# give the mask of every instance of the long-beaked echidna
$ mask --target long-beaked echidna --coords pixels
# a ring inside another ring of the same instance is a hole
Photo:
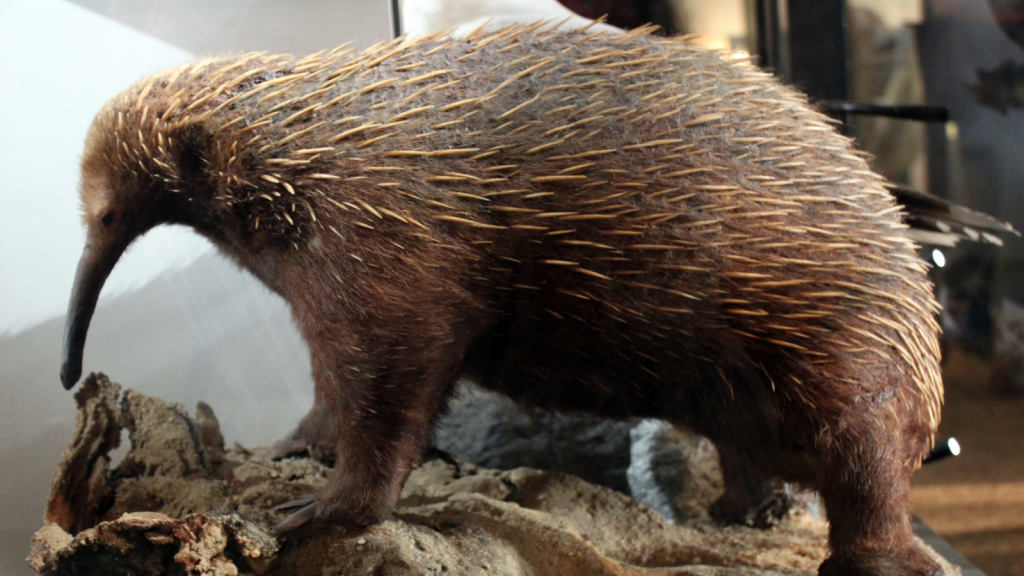
[[[297,517],[369,524],[388,516],[460,374],[529,404],[617,417],[660,417],[707,435],[719,446],[729,489],[716,508],[725,516],[743,509],[769,478],[779,477],[820,490],[828,509],[832,553],[821,574],[934,574],[940,569],[913,546],[906,503],[910,476],[931,444],[941,405],[934,298],[894,200],[862,158],[799,95],[747,63],[731,61],[683,40],[651,37],[642,30],[616,36],[586,30],[556,31],[539,24],[455,37],[400,39],[357,53],[341,48],[304,57],[258,54],[203,59],[142,80],[102,109],[90,130],[82,164],[82,196],[88,235],[69,309],[62,380],[70,388],[79,377],[86,332],[101,286],[128,243],[156,224],[190,225],[288,301],[312,355],[317,401],[294,438],[337,456],[331,481]]]

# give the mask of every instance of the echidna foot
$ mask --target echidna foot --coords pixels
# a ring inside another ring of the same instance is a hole
[[[945,571],[922,551],[914,547],[909,547],[905,551],[898,553],[882,553],[874,554],[870,553],[848,557],[831,556],[822,563],[819,569],[819,576],[945,576]]]

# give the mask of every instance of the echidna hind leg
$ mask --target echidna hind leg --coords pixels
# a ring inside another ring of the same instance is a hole
[[[716,445],[722,470],[725,492],[710,508],[709,513],[716,520],[732,524],[745,524],[757,527],[769,527],[785,516],[792,506],[792,500],[782,489],[782,484],[771,472],[764,469],[734,447],[725,443]]]
[[[904,442],[899,431],[885,430],[880,426],[871,431],[847,436],[858,440],[835,452],[831,462],[823,463],[820,491],[825,504],[830,525],[830,543],[832,554],[820,567],[819,576],[942,576],[943,569],[914,545],[908,505],[912,468],[905,457]]]

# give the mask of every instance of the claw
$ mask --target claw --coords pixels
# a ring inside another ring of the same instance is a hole
[[[314,495],[308,494],[287,502],[277,505],[271,509],[275,511],[286,511],[304,507],[314,503],[315,499]]]
[[[273,528],[276,535],[280,535],[300,527],[304,525],[313,519],[315,515],[316,503],[310,503],[287,517]]]
[[[270,449],[266,457],[270,460],[279,460],[288,457],[297,455],[307,450],[307,445],[305,441],[296,439],[287,440],[283,439],[274,444]]]

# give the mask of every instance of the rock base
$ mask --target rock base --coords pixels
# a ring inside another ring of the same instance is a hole
[[[200,576],[337,574],[420,575],[652,576],[813,575],[826,554],[827,523],[798,511],[770,530],[716,525],[702,518],[675,525],[653,510],[612,489],[593,485],[571,475],[522,468],[506,471],[479,468],[438,452],[411,474],[393,517],[379,525],[355,529],[314,523],[277,538],[270,528],[286,516],[272,507],[315,491],[326,482],[330,468],[311,458],[266,459],[267,448],[225,450],[213,410],[201,404],[193,418],[180,407],[130,391],[125,392],[101,375],[90,375],[76,395],[79,411],[75,435],[56,470],[43,528],[35,534],[28,562],[39,574],[182,575]],[[127,429],[133,445],[121,463],[111,470],[108,452],[117,447],[122,429]],[[942,563],[950,576],[960,571]]]

